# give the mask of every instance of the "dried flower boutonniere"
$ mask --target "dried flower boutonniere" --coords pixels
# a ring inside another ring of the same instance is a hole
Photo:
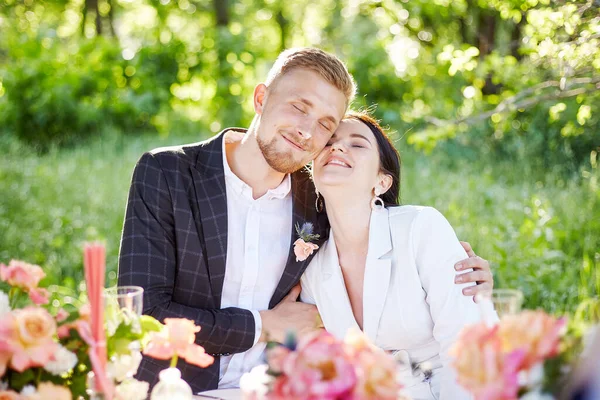
[[[309,222],[305,222],[301,228],[297,223],[295,227],[297,233],[299,237],[294,243],[294,252],[296,256],[296,261],[303,261],[307,259],[313,252],[319,248],[319,246],[311,242],[311,241],[319,239],[320,235],[313,233],[313,224]]]

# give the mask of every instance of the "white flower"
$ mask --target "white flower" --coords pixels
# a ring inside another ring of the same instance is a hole
[[[114,336],[119,325],[119,322],[110,320],[108,320],[106,322],[106,326],[108,338]]]
[[[251,369],[250,372],[243,374],[240,380],[240,388],[243,394],[248,395],[253,394],[259,398],[263,398],[268,393],[268,385],[272,378],[267,373],[268,365],[259,365]]]
[[[525,394],[521,397],[520,396],[520,400],[555,400],[553,396],[542,392],[538,390],[533,390],[535,391],[530,391]]]
[[[539,386],[542,384],[544,377],[544,368],[542,362],[538,362],[528,370],[526,370],[519,372],[518,377],[519,386],[522,386],[530,388],[534,388]]]
[[[44,369],[54,375],[58,376],[63,374],[69,371],[74,368],[77,363],[77,357],[74,353],[59,345],[59,346],[53,357],[53,360],[49,361],[44,367]]]
[[[149,388],[149,383],[141,381],[132,378],[124,381],[116,387],[116,393],[115,400],[146,400]]]
[[[24,386],[20,393],[20,395],[25,397],[30,396],[37,394],[37,389],[32,385],[27,385],[25,386]]]
[[[7,294],[3,292],[0,292],[0,317],[1,317],[11,311],[11,309],[9,303],[9,298]]]
[[[133,376],[137,371],[142,359],[142,355],[140,351],[135,351],[130,354],[120,355],[112,357],[107,366],[107,374],[118,382],[121,382],[128,378]]]

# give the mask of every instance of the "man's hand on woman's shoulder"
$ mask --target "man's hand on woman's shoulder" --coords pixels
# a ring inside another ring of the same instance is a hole
[[[460,242],[470,258],[460,261],[455,264],[455,268],[458,273],[455,279],[455,283],[460,284],[475,282],[476,285],[467,287],[463,289],[463,294],[466,296],[474,296],[481,293],[490,292],[494,287],[493,275],[491,271],[489,262],[475,254],[471,246],[468,242]],[[462,271],[468,270],[472,268],[472,271],[464,273],[459,273]]]

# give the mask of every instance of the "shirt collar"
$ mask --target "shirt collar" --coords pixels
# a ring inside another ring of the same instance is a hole
[[[252,199],[252,188],[233,173],[228,163],[226,152],[226,143],[242,139],[239,135],[244,133],[240,131],[234,131],[230,132],[226,132],[223,136],[222,152],[224,173],[226,181],[238,194],[242,194]],[[268,190],[264,196],[270,200],[275,199],[282,199],[289,195],[291,191],[291,175],[287,173],[283,180],[276,188]]]

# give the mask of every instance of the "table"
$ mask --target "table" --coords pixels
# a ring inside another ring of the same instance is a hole
[[[212,390],[199,393],[193,397],[196,400],[242,400],[242,393],[240,389],[218,389],[216,390]]]

